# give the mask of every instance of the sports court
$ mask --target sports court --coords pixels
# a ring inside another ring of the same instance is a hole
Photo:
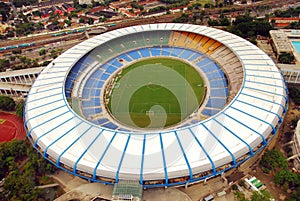
[[[24,128],[22,119],[19,117],[13,114],[2,112],[0,112],[0,142],[6,142],[10,141],[14,139],[23,139],[26,137],[26,133]]]

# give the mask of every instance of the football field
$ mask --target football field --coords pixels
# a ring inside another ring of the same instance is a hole
[[[108,108],[116,120],[131,127],[146,128],[162,128],[170,126],[180,122],[185,119],[198,108],[204,96],[204,84],[203,80],[197,71],[188,64],[179,60],[166,58],[154,58],[137,62],[127,67],[115,77],[115,82],[109,99]]]

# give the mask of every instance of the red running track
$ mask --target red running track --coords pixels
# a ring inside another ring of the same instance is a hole
[[[10,141],[14,139],[25,139],[26,135],[26,131],[25,131],[22,118],[19,117],[13,114],[2,112],[0,112],[0,119],[6,120],[5,121],[5,122],[1,124],[0,122],[0,142],[5,142]]]

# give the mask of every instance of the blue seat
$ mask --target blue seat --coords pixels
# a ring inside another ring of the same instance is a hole
[[[100,106],[100,98],[98,97],[94,97],[90,98],[90,101],[91,105],[89,106]]]
[[[222,109],[226,103],[226,98],[218,98],[210,97],[206,105],[206,107],[213,108]]]
[[[71,89],[72,88],[72,84],[73,80],[72,80],[68,77],[66,80],[65,85],[66,90],[67,89]]]
[[[108,121],[108,119],[104,118],[100,118],[102,119],[98,119],[97,122],[99,125],[100,125]]]
[[[219,71],[213,71],[215,72],[207,73],[206,74],[206,75],[208,79],[208,80],[221,79],[222,79],[222,78],[218,72]]]
[[[208,109],[204,109],[202,112],[203,115],[212,116],[218,113],[219,111],[220,110]]]
[[[82,106],[83,108],[88,107],[90,107],[91,106],[89,100],[82,100]]]
[[[89,117],[90,115],[94,115],[95,113],[94,108],[83,108],[83,112],[85,117]]]
[[[100,68],[105,70],[110,67],[110,64],[109,63],[105,63],[105,64],[101,66],[102,67]]]
[[[107,62],[114,66],[118,68],[122,67],[122,64],[115,58],[113,59],[109,62]]]
[[[93,97],[99,97],[100,95],[101,90],[99,89],[94,88],[90,90],[90,96]]]
[[[144,57],[150,57],[150,53],[148,48],[144,48],[139,50],[143,58]]]
[[[152,56],[160,56],[160,48],[150,48],[150,49]]]
[[[111,122],[108,123],[101,126],[111,129],[113,129],[113,130],[117,128],[118,126]]]
[[[140,58],[141,58],[137,51],[135,50],[127,53],[127,54],[135,60],[139,59]]]
[[[117,68],[112,66],[111,66],[107,68],[106,71],[107,73],[111,74],[117,70]]]
[[[98,69],[94,72],[93,73],[91,76],[91,78],[95,79],[99,79],[102,75],[104,71],[102,69]]]
[[[69,98],[71,97],[71,92],[69,91],[64,92],[66,93],[66,97]]]
[[[188,60],[191,61],[193,61],[200,57],[202,54],[198,53],[195,52]]]
[[[90,79],[89,78],[85,84],[84,88],[93,88],[94,82],[95,80],[91,78]]]
[[[128,62],[132,61],[133,60],[129,58],[126,54],[123,54],[118,57],[120,59],[124,59]]]
[[[101,76],[101,80],[107,80],[108,79],[110,75],[109,75],[105,73]]]
[[[210,71],[215,71],[220,70],[219,66],[218,66],[213,62],[209,63],[206,65],[202,67],[210,69]]]
[[[178,57],[179,57],[180,54],[183,50],[183,48],[174,47],[172,53],[171,51],[171,56]]]
[[[172,49],[173,48],[166,47],[162,47],[162,56],[169,56]]]
[[[195,64],[200,67],[201,67],[206,65],[212,62],[209,58],[205,57],[207,58],[205,58]]]
[[[225,87],[225,85],[223,81],[224,80],[210,80],[210,88],[221,88]]]
[[[190,57],[192,54],[193,56],[194,51],[186,49],[184,49],[184,51],[180,54],[180,58],[186,59]]]
[[[87,99],[89,98],[90,90],[91,89],[85,88],[83,89],[82,98]]]
[[[101,89],[104,83],[105,82],[99,81],[97,83],[97,88],[100,89]]]
[[[225,88],[220,88],[218,89],[210,89],[210,96],[213,97],[226,97],[226,93]]]

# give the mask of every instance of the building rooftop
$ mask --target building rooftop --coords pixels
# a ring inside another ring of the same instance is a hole
[[[277,54],[279,54],[283,52],[290,52],[290,54],[293,50],[293,48],[287,35],[285,31],[281,30],[271,30],[270,33],[272,39],[275,46],[275,47]]]

